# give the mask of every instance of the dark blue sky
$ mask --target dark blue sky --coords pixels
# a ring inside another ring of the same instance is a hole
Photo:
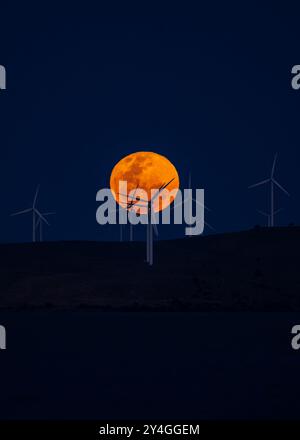
[[[58,9],[32,8],[27,3],[17,9],[1,5],[0,62],[7,68],[7,90],[0,92],[1,144],[0,180],[1,184],[0,241],[24,241],[30,239],[30,218],[9,218],[9,213],[29,206],[37,183],[41,183],[40,210],[56,210],[57,214],[47,234],[47,239],[114,239],[118,237],[118,228],[97,226],[95,219],[97,190],[107,185],[111,168],[122,156],[142,148],[165,154],[178,168],[183,186],[191,169],[194,187],[205,188],[206,203],[212,210],[205,219],[219,232],[245,229],[263,221],[255,209],[266,209],[267,189],[247,190],[248,185],[268,175],[275,151],[279,153],[276,177],[292,194],[291,199],[279,194],[275,204],[285,209],[276,220],[281,225],[300,221],[299,140],[300,91],[294,91],[290,86],[292,65],[300,64],[299,17],[300,7],[272,2],[252,2],[249,6],[233,4],[224,6],[221,2],[182,4],[180,8],[171,3],[156,8],[149,2],[137,5],[120,2],[107,7],[100,5],[91,7],[87,3],[69,8],[60,5]],[[162,228],[162,237],[182,236],[182,227]]]

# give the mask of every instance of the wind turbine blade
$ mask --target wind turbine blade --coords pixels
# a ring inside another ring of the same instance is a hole
[[[147,203],[150,201],[140,198],[137,196],[138,198],[132,196],[127,194],[121,193],[117,193],[117,194],[128,198],[138,201],[142,201],[146,203]]]
[[[211,212],[211,209],[209,208],[205,205],[204,205],[198,201],[196,199],[192,198],[193,201],[199,205],[199,206],[204,207],[204,209],[210,212]],[[182,200],[180,203],[172,204],[174,205],[170,208],[173,210],[176,208],[184,205],[184,203]]]
[[[49,226],[50,226],[50,224],[44,216],[36,209],[33,210],[36,212],[36,213],[40,218],[42,220]]]
[[[257,210],[257,212],[264,216],[269,217],[269,214],[266,213],[260,210]]]
[[[147,205],[143,205],[136,203],[134,203],[134,204],[130,206],[130,208],[138,206],[136,207],[139,207],[147,208]]]
[[[208,223],[204,221],[205,226],[206,226],[210,229],[214,231],[216,231],[216,229]],[[179,202],[181,203],[176,204],[175,203],[171,209],[176,209],[174,208],[179,207],[183,205],[183,202]],[[194,201],[200,205],[203,206],[201,203],[194,199],[192,200]],[[211,210],[204,205],[204,208],[210,211]]]
[[[290,194],[286,191],[288,190],[286,190],[274,179],[272,179],[273,183],[287,195],[290,196]]]
[[[256,187],[262,185],[271,181],[270,177],[269,179],[265,179],[265,180],[259,182],[252,185],[248,186],[248,189]]]
[[[199,205],[203,207],[205,207],[203,208],[209,211],[211,211],[211,209],[206,206],[206,205],[201,203],[195,199],[193,197],[192,200]]]
[[[208,223],[206,222],[204,222],[205,226],[206,226],[212,230],[215,231],[215,228]]]
[[[274,215],[275,215],[280,212],[283,211],[283,208],[279,208],[281,209],[277,209],[274,213]]]
[[[148,207],[148,203],[146,204],[142,204],[138,203],[138,201],[122,202],[120,200],[119,204],[123,203],[127,205],[127,206],[124,208],[128,210],[136,206],[140,207],[144,207],[146,208]]]
[[[15,216],[27,213],[32,211],[32,208],[27,208],[29,209],[26,209],[22,211],[17,212],[10,215],[11,216]]]
[[[165,184],[162,185],[158,190],[153,197],[152,196],[151,202],[155,200],[157,198],[161,191],[162,191],[176,178],[172,178],[170,181]]]
[[[160,188],[160,191],[166,188],[175,178],[176,177],[173,178],[167,183]]]
[[[40,185],[38,185],[36,190],[33,202],[33,209],[35,206],[36,202],[39,191]]]
[[[274,157],[274,159],[271,172],[271,178],[273,178],[275,170],[276,163],[278,154],[276,153]]]

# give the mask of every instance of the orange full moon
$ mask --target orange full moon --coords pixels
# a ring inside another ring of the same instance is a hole
[[[161,191],[160,196],[156,198],[152,205],[155,212],[165,209],[175,198],[179,187],[179,178],[178,173],[175,167],[165,156],[152,152],[141,151],[130,154],[121,159],[113,168],[110,179],[110,187],[117,202],[125,209],[129,201],[143,198],[139,189],[145,191],[149,201],[151,197],[151,190],[159,189],[164,185],[171,181],[171,183],[165,188],[169,191],[172,191],[172,195],[170,198],[166,195],[166,191]],[[119,181],[127,181],[127,194],[132,194],[132,198],[119,194]],[[145,214],[147,209],[141,208],[139,213]],[[139,209],[133,205],[132,208],[136,210]],[[141,202],[139,203],[145,205],[145,203]]]

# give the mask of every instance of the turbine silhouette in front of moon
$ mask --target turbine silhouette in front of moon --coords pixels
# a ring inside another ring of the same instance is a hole
[[[121,159],[113,168],[110,179],[110,187],[117,202],[124,208],[128,200],[119,194],[119,181],[127,181],[127,193],[134,192],[137,188],[143,190],[147,193],[148,201],[151,197],[151,190],[158,189],[170,182],[166,189],[173,192],[171,197],[166,196],[166,192],[162,191],[160,195],[162,197],[156,199],[153,204],[153,211],[157,212],[166,208],[176,197],[179,186],[179,176],[175,167],[165,156],[152,152],[141,151],[133,153]],[[138,198],[138,190],[135,197]],[[142,214],[146,212],[141,209]]]

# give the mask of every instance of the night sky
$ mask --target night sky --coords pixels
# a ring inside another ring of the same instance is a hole
[[[10,213],[29,207],[37,184],[42,184],[38,208],[42,211],[53,211],[57,213],[45,235],[48,240],[118,240],[118,226],[101,227],[96,222],[96,191],[108,185],[111,168],[124,155],[140,150],[150,150],[166,155],[178,169],[183,188],[187,183],[188,171],[192,173],[193,186],[205,189],[206,204],[211,208],[205,219],[220,232],[247,229],[265,221],[255,209],[267,210],[267,187],[248,191],[247,186],[268,177],[275,152],[279,153],[276,178],[291,194],[290,198],[277,192],[276,206],[284,209],[275,220],[280,225],[300,222],[299,139],[300,92],[291,88],[291,66],[300,63],[299,22],[300,6],[254,1],[250,5],[196,2],[192,4],[182,3],[180,8],[171,3],[154,7],[150,1],[129,5],[126,1],[103,7],[99,1],[92,7],[85,2],[80,6],[38,7],[1,5],[0,62],[7,69],[7,91],[0,91],[1,144],[0,179],[1,187],[0,242],[30,241],[31,237],[31,216],[10,218]],[[161,238],[182,237],[183,226],[165,227],[161,228]]]

